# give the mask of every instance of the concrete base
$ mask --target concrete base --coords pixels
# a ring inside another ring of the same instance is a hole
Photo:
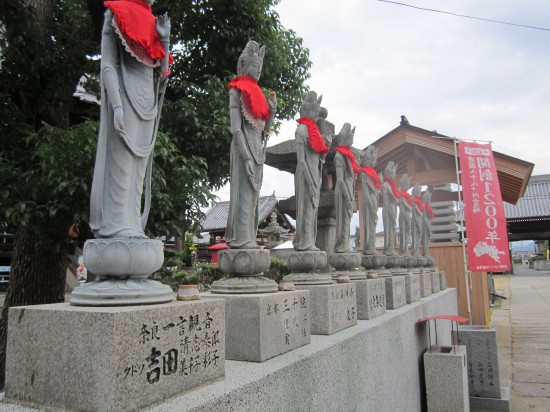
[[[446,273],[445,271],[441,271],[439,272],[440,282],[440,290],[445,290],[447,287],[447,280]]]
[[[428,411],[465,412],[469,412],[469,403],[468,386],[466,362],[466,347],[462,346],[450,346],[446,347],[438,346],[432,346],[424,355],[424,361],[427,401]]]
[[[497,399],[498,398],[474,397],[469,397],[470,407],[471,411],[510,411],[510,389],[505,387],[504,386],[501,390],[502,397]]]
[[[357,289],[357,318],[360,320],[365,320],[372,319],[386,313],[386,300],[385,279],[366,279],[368,280],[353,281]]]
[[[247,362],[226,361],[226,375],[224,379],[172,398],[166,402],[147,408],[147,412],[180,412],[243,411],[397,411],[418,412],[426,410],[426,402],[422,363],[422,357],[427,348],[427,323],[417,324],[417,319],[440,314],[457,314],[457,297],[455,289],[449,289],[413,305],[407,305],[395,311],[389,311],[373,320],[359,321],[357,325],[330,336],[312,336],[310,344],[281,355],[260,364]],[[438,341],[444,345],[450,344],[451,322],[440,322],[437,329]],[[33,412],[37,410],[0,402],[0,409],[15,412]],[[63,388],[67,391],[73,390],[70,385]],[[328,390],[325,382],[331,382]]]
[[[402,306],[406,305],[406,293],[405,276],[400,276],[396,277],[388,277],[384,278],[385,283],[386,297],[386,308],[392,310],[396,309]]]
[[[311,303],[310,307],[311,319],[311,334],[316,335],[330,335],[357,324],[357,314],[356,283],[342,283],[344,284],[321,285],[296,286],[296,290],[307,290],[310,294]]]
[[[431,274],[424,271],[420,273],[420,284],[421,298],[429,297],[432,293],[432,283]]]
[[[72,306],[67,303],[10,308],[7,353],[5,397],[7,401],[24,401],[47,408],[87,411],[132,411],[159,402],[188,390],[223,377],[225,370],[225,316],[223,300],[184,302],[177,301],[162,305],[126,307],[84,307]]]
[[[435,270],[430,272],[431,277],[432,293],[436,293],[440,291],[440,280],[439,271]]]
[[[421,296],[420,279],[420,275],[415,275],[411,273],[411,274],[405,276],[406,299],[406,303],[409,304],[420,300]]]
[[[205,299],[214,298],[221,298],[225,300],[226,308],[226,358],[233,360],[262,362],[281,354],[310,343],[311,335],[310,321],[311,305],[310,294],[306,291],[290,291],[273,293],[240,295],[231,295],[208,293],[201,294]]]

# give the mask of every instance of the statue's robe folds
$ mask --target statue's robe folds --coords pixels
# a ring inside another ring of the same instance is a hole
[[[408,248],[410,242],[411,230],[411,217],[412,205],[411,207],[403,195],[399,200],[399,245],[400,255],[407,256],[409,255]]]
[[[296,231],[293,243],[295,250],[316,250],[317,220],[321,184],[322,180],[322,166],[321,155],[310,148],[309,143],[307,127],[304,125],[299,125],[295,133],[297,157],[297,165],[294,177],[295,183],[296,209]]]
[[[375,183],[372,178],[365,173],[361,173],[360,176],[362,187],[362,209],[364,241],[363,248],[363,253],[366,255],[371,255],[376,253],[376,228],[378,221],[378,198],[380,190],[376,189]]]
[[[384,254],[390,256],[395,254],[396,225],[397,213],[397,199],[393,193],[390,185],[388,182],[384,182],[382,187],[383,197],[383,212],[384,242]]]
[[[230,202],[228,218],[225,236],[225,240],[231,248],[244,248],[248,246],[257,247],[256,242],[258,223],[258,204],[263,175],[263,167],[266,155],[266,148],[261,129],[244,106],[240,91],[232,87],[229,92],[230,110],[239,109],[241,113],[241,129],[244,136],[244,142],[247,150],[251,157],[254,177],[249,176],[246,169],[246,163],[237,145],[236,139],[232,140],[230,152]]]
[[[159,118],[159,93],[161,80],[154,68],[137,60],[122,43],[112,24],[112,15],[108,10],[103,30],[102,49],[101,104],[100,127],[91,197],[90,226],[98,238],[120,238],[145,237],[143,230],[147,219],[150,203],[150,177],[157,125]],[[121,102],[123,106],[126,135],[122,136],[115,130],[113,105],[102,77],[108,71],[114,72],[118,78]],[[145,204],[142,211],[142,196],[147,173]]]
[[[354,184],[355,174],[350,161],[341,152],[336,152],[334,158],[334,163],[336,171],[336,181],[334,193],[335,198],[336,220],[336,230],[335,253],[344,253],[350,251],[349,239],[350,237],[350,224],[353,213],[355,199],[354,196]]]

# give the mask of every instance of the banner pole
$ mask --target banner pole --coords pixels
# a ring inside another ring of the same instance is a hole
[[[459,168],[458,161],[457,143],[457,139],[453,137],[454,148],[455,164],[457,183],[458,198],[461,215],[461,239],[463,255],[464,272],[466,289],[467,306],[468,316],[469,325],[472,325],[471,304],[470,297],[469,274],[467,264],[466,248],[465,244],[464,229],[465,220],[464,211],[464,206],[461,195],[462,187],[460,177],[461,172]]]

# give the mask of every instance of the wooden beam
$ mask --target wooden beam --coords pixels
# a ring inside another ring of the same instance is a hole
[[[509,233],[508,236],[508,241],[532,240],[549,240],[550,238],[550,231],[546,231],[544,232],[540,232],[518,233]]]

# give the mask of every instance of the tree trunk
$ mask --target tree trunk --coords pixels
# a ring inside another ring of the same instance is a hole
[[[66,253],[53,251],[52,248],[37,242],[37,238],[28,232],[22,231],[16,234],[8,289],[0,321],[0,389],[4,387],[5,381],[6,350],[8,323],[8,308],[14,306],[20,306],[55,303],[64,302],[64,297],[67,262]]]

